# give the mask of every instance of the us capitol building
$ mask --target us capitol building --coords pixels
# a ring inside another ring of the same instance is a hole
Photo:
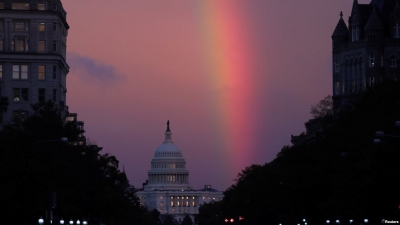
[[[204,189],[194,190],[189,184],[189,172],[186,168],[186,162],[180,149],[172,142],[171,133],[168,120],[167,129],[165,133],[165,140],[156,150],[153,158],[151,162],[151,168],[148,172],[148,179],[141,190],[136,193],[139,199],[141,205],[145,206],[150,210],[156,209],[163,215],[168,214],[178,221],[181,222],[187,213],[193,220],[195,215],[199,213],[198,209],[201,204],[222,200],[223,196],[222,192],[211,188],[211,185],[205,185]]]

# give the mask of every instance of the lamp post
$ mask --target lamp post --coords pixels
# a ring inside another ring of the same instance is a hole
[[[387,137],[396,138],[400,138],[400,136],[394,135],[386,134],[382,131],[376,131],[375,135],[377,138],[373,140],[373,143],[376,144],[380,144],[381,142],[381,138]],[[396,121],[395,124],[396,127],[400,128],[400,121]]]

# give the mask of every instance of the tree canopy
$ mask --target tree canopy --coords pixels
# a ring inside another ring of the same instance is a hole
[[[45,217],[46,210],[52,209],[55,218],[90,220],[92,225],[102,221],[108,224],[119,224],[135,222],[139,225],[144,219],[146,210],[139,207],[138,200],[126,177],[125,172],[119,170],[119,162],[115,156],[100,153],[102,149],[95,145],[75,145],[62,141],[60,137],[67,137],[71,140],[83,131],[77,130],[73,124],[63,122],[59,112],[52,102],[37,103],[33,107],[35,114],[27,119],[5,127],[0,132],[0,175],[3,179],[0,183],[0,200],[5,207],[1,210],[7,217],[1,220],[11,219],[13,224],[36,224],[40,216]]]
[[[382,219],[399,220],[400,191],[400,171],[397,166],[400,158],[400,139],[385,137],[380,145],[373,145],[374,133],[379,130],[392,134],[399,135],[400,131],[394,125],[400,114],[400,84],[395,82],[385,82],[384,84],[366,92],[354,100],[353,107],[349,110],[333,113],[318,113],[313,116],[323,118],[332,117],[321,122],[330,124],[317,132],[313,133],[313,138],[298,145],[283,147],[274,160],[263,165],[253,165],[246,168],[239,174],[235,184],[225,191],[223,200],[218,203],[205,204],[200,207],[200,213],[198,217],[199,225],[208,224],[220,224],[223,219],[229,217],[236,218],[243,216],[242,224],[298,224],[305,218],[309,225],[318,224],[324,224],[327,219],[332,221],[338,219],[344,224],[352,218],[358,225],[365,217],[369,219],[370,223],[380,223]],[[219,220],[214,223],[206,223],[214,220]]]

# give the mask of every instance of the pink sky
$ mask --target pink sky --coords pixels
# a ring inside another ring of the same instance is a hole
[[[304,132],[304,124],[310,117],[310,107],[331,93],[331,35],[339,19],[339,14],[342,10],[346,22],[353,2],[349,0],[245,0],[203,0],[199,1],[177,0],[120,0],[113,2],[102,0],[63,0],[70,27],[67,46],[67,60],[71,68],[67,78],[68,95],[67,102],[71,112],[78,112],[78,118],[85,122],[86,137],[103,148],[103,153],[115,154],[125,168],[130,183],[138,187],[145,181],[155,149],[163,142],[167,119],[171,121],[172,138],[182,151],[190,173],[190,184],[197,189],[208,183],[221,191],[229,187],[240,171],[251,164],[263,164],[272,160],[284,145],[290,145],[290,135]],[[367,0],[358,2],[368,4]]]

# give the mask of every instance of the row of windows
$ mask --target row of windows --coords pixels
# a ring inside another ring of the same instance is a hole
[[[17,64],[12,66],[12,78],[14,79],[18,79],[25,80],[29,79],[29,69],[28,65],[21,64]],[[36,68],[38,69],[37,75],[37,79],[40,80],[45,80],[47,72],[46,71],[46,66],[44,65],[40,65]],[[52,76],[53,80],[57,78],[57,66],[55,65],[53,65]],[[3,77],[3,65],[0,64],[0,79],[4,78]]]
[[[30,28],[29,23],[29,21],[18,20],[16,21],[12,21],[11,24],[11,29],[12,31],[23,32],[28,32]],[[39,22],[38,25],[38,30],[39,32],[43,32],[46,31],[47,27],[45,22]],[[0,20],[0,32],[4,31],[4,21],[2,20]],[[53,32],[56,32],[57,30],[57,23],[51,23],[53,24],[52,27]]]
[[[29,40],[25,38],[15,38],[17,39],[12,39],[10,45],[10,49],[11,51],[20,52],[25,52],[29,51]],[[46,41],[44,40],[40,40],[38,41],[37,50],[39,52],[46,52]],[[4,40],[2,39],[0,39],[0,51],[4,51]],[[53,41],[52,50],[53,51],[57,51],[57,41]]]
[[[12,3],[11,9],[14,10],[30,10],[30,3],[26,3],[24,2],[22,3]],[[38,3],[37,6],[37,10],[43,11],[46,10],[46,4],[44,3]],[[4,9],[4,2],[0,2],[0,9]]]
[[[352,41],[358,41],[360,38],[360,31],[358,26],[353,26],[352,29]],[[397,22],[393,28],[393,38],[400,38],[400,26]],[[374,42],[379,40],[379,36],[375,35],[370,35],[366,37],[369,42]]]
[[[353,63],[348,64],[347,60],[346,63],[346,64],[351,66],[347,66],[348,70],[354,70],[362,68],[362,59],[361,57],[360,61]],[[390,57],[390,67],[397,67],[397,57],[393,55],[391,56]],[[369,58],[369,67],[375,67],[375,55],[370,55]],[[340,65],[339,61],[334,61],[334,71],[336,72],[340,72]],[[380,65],[382,68],[384,65],[384,59],[382,55]]]
[[[390,67],[397,67],[397,57],[393,55],[391,56],[390,57]],[[370,67],[374,67],[375,65],[375,57],[374,55],[370,55],[369,60],[369,65]],[[381,56],[381,60],[380,65],[382,68],[384,65],[384,60],[383,56]]]
[[[162,164],[154,163],[153,166],[153,168],[185,168],[184,164],[179,164],[181,163],[175,164],[176,163],[166,164]]]
[[[185,201],[179,202],[181,201],[177,201],[176,204],[177,207],[190,207],[189,201],[183,202]],[[175,207],[175,202],[173,201],[171,201],[170,204],[171,207]],[[196,205],[194,201],[193,201],[191,206],[194,207],[196,207]],[[161,201],[160,206],[163,206],[163,204]]]
[[[334,94],[337,95],[348,93],[346,94],[356,93],[365,90],[367,85],[367,82],[370,87],[374,87],[375,85],[375,78],[373,77],[371,77],[369,81],[366,82],[366,80],[364,78],[360,77],[355,79],[347,79],[342,86],[342,82],[335,82],[334,90]]]
[[[27,88],[13,88],[12,92],[12,96],[13,102],[28,102],[29,98],[29,89]],[[39,88],[38,91],[38,101],[42,102],[45,101],[46,101],[46,89],[44,88]],[[52,92],[52,96],[51,100],[54,102],[56,102],[57,98],[57,89],[53,89]]]

